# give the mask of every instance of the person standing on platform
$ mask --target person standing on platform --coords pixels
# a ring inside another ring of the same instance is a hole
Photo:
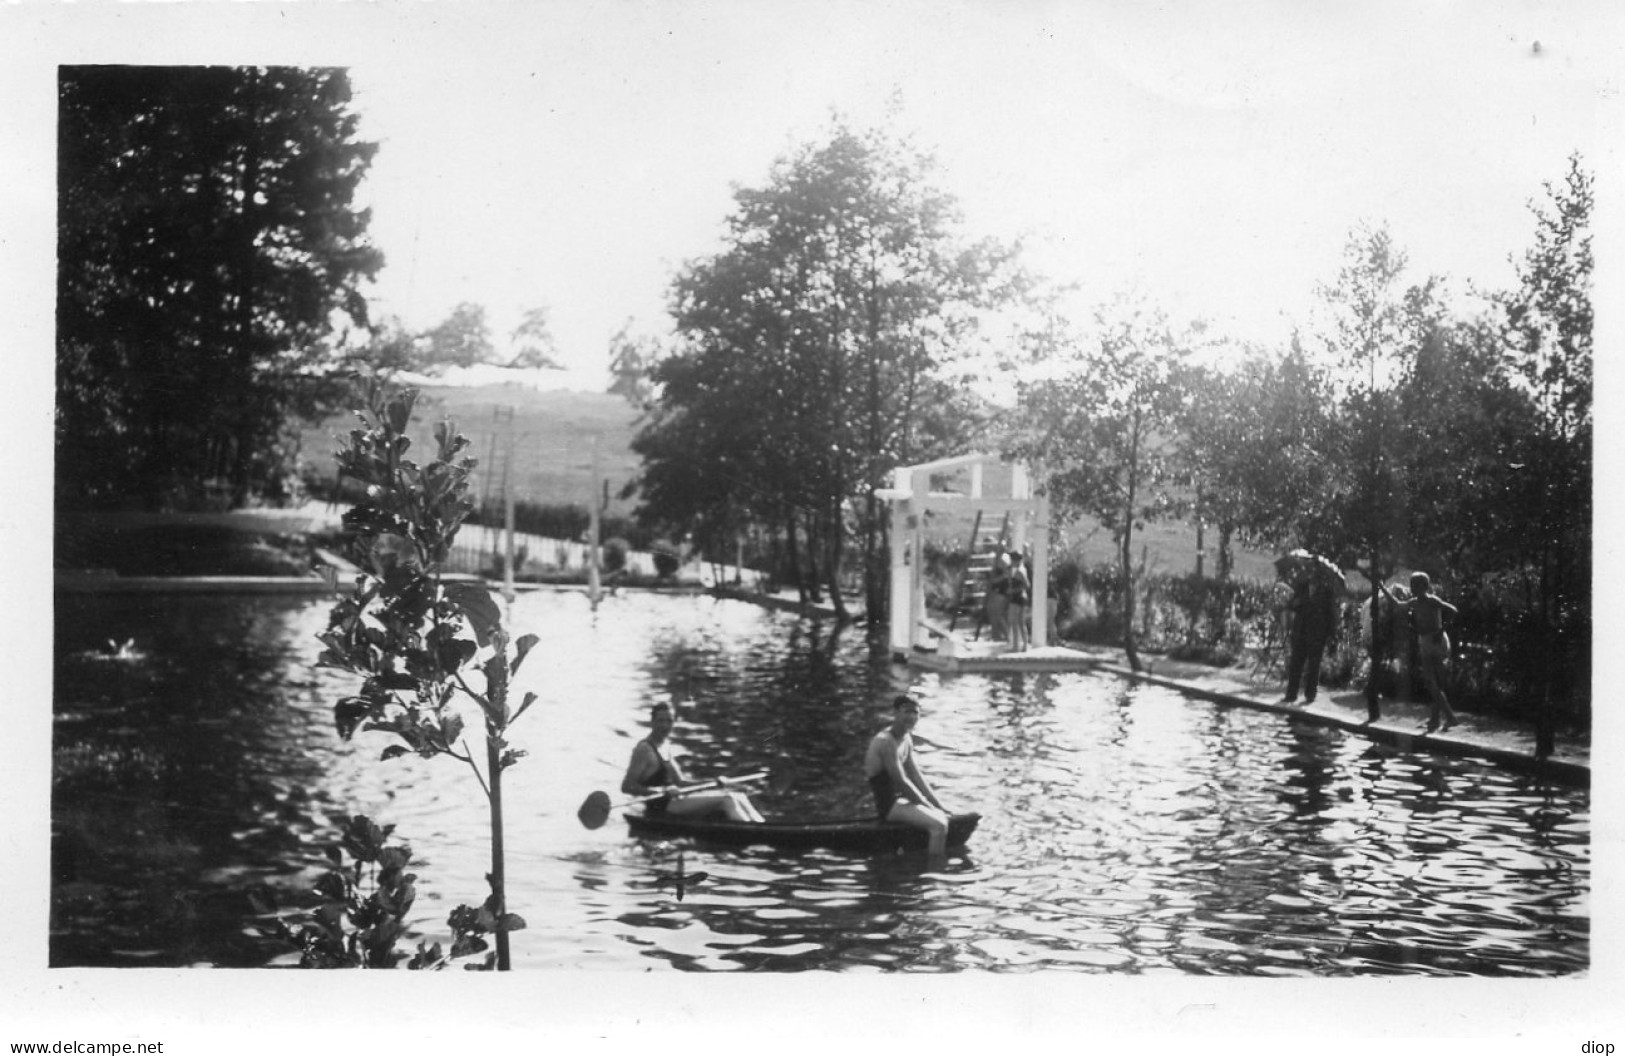
[[[985,600],[987,622],[990,633],[995,640],[1004,640],[1008,637],[1009,593],[1011,571],[1009,555],[1000,550],[989,573],[988,587]]]
[[[1030,622],[1031,583],[1024,559],[1020,553],[1012,550],[1008,556],[1011,566],[1008,587],[1009,606],[1008,611],[1009,632],[1008,641],[1014,651],[1025,651],[1030,645]]]

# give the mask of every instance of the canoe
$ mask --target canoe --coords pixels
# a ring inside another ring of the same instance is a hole
[[[778,821],[752,823],[706,818],[688,818],[629,811],[626,815],[633,836],[671,839],[685,837],[700,841],[738,846],[765,845],[786,850],[824,849],[874,853],[927,849],[927,833],[914,827],[871,818],[796,822]],[[975,812],[951,815],[947,845],[951,848],[964,846],[976,828],[981,816]]]

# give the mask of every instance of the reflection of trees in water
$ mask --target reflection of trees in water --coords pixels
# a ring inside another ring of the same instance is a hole
[[[1007,907],[967,902],[933,873],[922,855],[843,856],[827,853],[808,860],[804,880],[741,880],[759,851],[717,851],[704,856],[712,878],[679,901],[657,878],[671,861],[652,859],[648,871],[628,879],[627,888],[638,907],[616,917],[642,936],[652,931],[677,932],[692,928],[706,937],[723,936],[739,941],[740,947],[708,941],[703,953],[652,945],[646,955],[685,970],[703,970],[725,964],[745,970],[794,971],[859,966],[915,970],[957,970],[976,966],[979,955],[967,954],[967,914],[992,919]],[[962,859],[949,868],[959,873],[975,869]],[[805,897],[813,889],[820,897]]]
[[[309,623],[311,600],[176,595],[60,597],[56,617],[52,818],[53,836],[53,930],[51,964],[193,963],[257,964],[269,955],[266,946],[241,934],[243,921],[260,904],[273,904],[291,869],[287,863],[320,827],[328,808],[303,792],[323,770],[321,748],[331,741],[328,702],[313,700],[316,623]],[[121,950],[162,950],[161,961],[124,955]]]

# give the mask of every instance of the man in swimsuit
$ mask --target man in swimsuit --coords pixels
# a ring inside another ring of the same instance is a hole
[[[928,831],[928,854],[934,857],[945,856],[949,816],[914,761],[912,731],[919,718],[919,704],[910,696],[903,694],[893,700],[893,722],[871,739],[865,757],[865,773],[874,795],[877,813],[882,820],[907,824]]]
[[[1408,599],[1398,595],[1384,583],[1383,592],[1399,609],[1410,612],[1416,636],[1420,671],[1431,701],[1430,718],[1426,726],[1426,733],[1441,728],[1441,713],[1443,718],[1442,729],[1449,730],[1458,721],[1442,686],[1444,670],[1451,653],[1451,643],[1443,627],[1444,614],[1456,615],[1458,609],[1432,594],[1430,580],[1426,573],[1416,572],[1411,577],[1411,595]]]
[[[651,708],[651,734],[635,746],[620,790],[626,795],[649,796],[684,783],[688,780],[677,761],[661,749],[675,724],[671,705],[661,702]],[[762,822],[764,818],[744,792],[728,791],[699,791],[680,794],[673,793],[649,802],[645,809],[657,813],[663,812],[679,816],[700,816],[718,812],[729,820],[743,822]]]

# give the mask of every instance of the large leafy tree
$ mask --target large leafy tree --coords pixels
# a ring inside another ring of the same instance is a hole
[[[1276,355],[1259,348],[1248,349],[1234,369],[1192,368],[1183,384],[1187,395],[1179,427],[1181,455],[1195,498],[1195,514],[1214,524],[1219,533],[1219,578],[1227,578],[1232,566],[1232,544],[1238,540],[1255,546],[1280,547],[1299,536],[1306,524],[1326,521],[1319,512],[1330,502],[1330,398],[1324,378],[1295,339],[1284,354]]]
[[[1125,601],[1124,647],[1131,668],[1140,670],[1134,627],[1133,543],[1135,530],[1182,507],[1184,468],[1172,438],[1185,417],[1189,353],[1200,339],[1201,327],[1176,328],[1161,309],[1136,296],[1121,296],[1097,310],[1091,334],[1069,334],[1064,326],[1045,329],[1042,342],[1032,350],[1035,375],[1020,381],[1008,454],[1043,466],[1042,478],[1058,521],[1086,514],[1113,533]]]
[[[238,501],[277,470],[265,457],[290,418],[312,414],[338,392],[325,377],[336,355],[329,338],[339,320],[367,321],[360,284],[381,266],[382,256],[365,240],[369,214],[352,203],[376,147],[360,141],[347,74],[334,68],[62,67],[59,77],[58,190],[58,398],[56,435],[59,494],[67,502],[165,501],[195,490],[206,477],[226,479]]]
[[[558,358],[557,343],[551,330],[549,309],[538,306],[527,309],[523,314],[521,321],[510,336],[514,346],[514,355],[506,365],[511,368],[538,369],[564,369]]]
[[[1544,696],[1586,694],[1590,649],[1593,438],[1593,346],[1591,215],[1594,202],[1593,178],[1574,155],[1562,185],[1547,184],[1548,203],[1532,206],[1536,221],[1535,240],[1518,266],[1519,288],[1502,299],[1507,367],[1533,405],[1535,422],[1516,446],[1517,480],[1508,489],[1508,498],[1531,512],[1523,538],[1538,597]],[[1550,751],[1550,732],[1545,730],[1542,747]]]
[[[424,368],[434,373],[452,367],[468,367],[492,361],[495,351],[485,306],[471,302],[462,302],[455,306],[444,320],[424,333]]]
[[[609,341],[609,371],[612,379],[607,391],[620,396],[634,407],[644,408],[652,396],[650,372],[660,357],[660,346],[656,339],[647,335],[634,335],[632,319],[628,319]]]
[[[1361,226],[1348,237],[1337,279],[1318,290],[1326,314],[1317,335],[1329,368],[1328,375],[1336,401],[1334,437],[1341,438],[1327,467],[1337,472],[1331,502],[1302,527],[1305,541],[1364,573],[1371,585],[1370,604],[1372,627],[1379,626],[1379,585],[1391,574],[1401,553],[1410,548],[1403,461],[1399,457],[1402,421],[1394,395],[1421,342],[1420,322],[1428,315],[1422,306],[1432,298],[1431,287],[1404,286],[1407,258],[1384,227]],[[1370,644],[1371,675],[1366,692],[1370,716],[1376,718],[1382,635],[1373,633]]]
[[[661,516],[666,478],[708,473],[729,496],[728,506],[779,528],[800,580],[827,589],[844,615],[839,583],[849,539],[857,539],[871,620],[885,616],[885,521],[873,492],[899,463],[936,454],[920,428],[931,410],[964,403],[947,375],[982,310],[999,295],[1009,254],[989,243],[967,244],[957,236],[955,202],[932,184],[932,160],[881,132],[856,132],[837,120],[826,140],[803,146],[777,163],[765,188],[737,190],[724,251],[687,267],[673,286],[673,311],[681,347],[653,372],[663,395],[643,439],[646,513]],[[713,444],[745,444],[729,456],[710,448],[715,468],[693,465],[699,450],[677,438],[703,435]],[[951,444],[964,434],[943,436],[940,417],[931,430],[932,441]]]

